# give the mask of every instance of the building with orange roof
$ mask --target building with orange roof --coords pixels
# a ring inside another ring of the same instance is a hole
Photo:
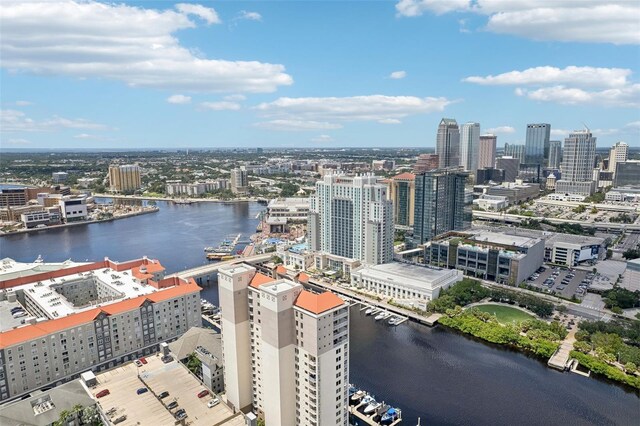
[[[409,172],[405,172],[388,179],[388,198],[393,202],[394,224],[398,227],[405,227],[408,229],[413,226],[414,219],[415,197],[415,175]]]
[[[4,300],[0,301],[0,317],[2,321],[0,333],[0,375],[0,401],[17,398],[36,389],[67,381],[88,370],[101,371],[135,358],[157,352],[160,343],[176,339],[192,326],[201,325],[199,286],[191,279],[187,281],[176,277],[164,278],[164,268],[157,260],[143,259],[118,264],[109,260],[4,281]],[[24,311],[23,321],[3,321],[14,308]]]
[[[297,283],[287,278],[275,279],[262,274],[250,265],[236,265],[219,269],[219,287],[223,345],[225,384],[228,403],[237,409],[254,411],[268,424],[289,425],[348,424],[349,341],[349,305],[335,294],[329,292],[318,294],[305,290],[300,282],[308,281],[308,276],[300,272]]]

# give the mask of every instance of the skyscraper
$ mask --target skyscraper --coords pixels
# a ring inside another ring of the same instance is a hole
[[[232,193],[242,193],[247,192],[248,188],[248,177],[246,168],[244,166],[239,168],[235,168],[231,170],[230,182]]]
[[[437,140],[436,153],[439,157],[439,168],[458,167],[459,165],[460,143],[460,134],[458,125],[455,119],[443,118],[439,125],[437,133]]]
[[[254,410],[269,425],[348,425],[349,341],[349,315],[348,304],[331,292],[317,294],[304,290],[302,284],[286,279],[275,279],[259,273],[252,266],[242,264],[220,268],[218,276],[220,299],[225,382],[228,403],[238,410]]]
[[[497,136],[492,134],[487,134],[479,136],[479,147],[478,164],[477,168],[482,169],[495,166],[496,150],[497,140]]]
[[[559,169],[562,157],[562,145],[561,141],[557,141],[553,140],[555,141],[550,141],[549,150],[549,154],[548,167],[552,169]]]
[[[562,179],[558,180],[556,184],[556,192],[563,193],[586,195],[591,195],[594,190],[593,172],[596,146],[596,139],[589,130],[580,130],[570,133],[569,137],[565,139],[564,145],[562,165]]]
[[[136,165],[114,165],[109,167],[109,173],[110,191],[115,192],[133,192],[141,187],[140,167]]]
[[[475,172],[478,167],[479,146],[480,130],[480,124],[475,122],[468,122],[462,125],[460,137],[460,164],[465,170]]]
[[[410,227],[413,226],[415,198],[415,175],[411,173],[406,172],[390,178],[388,182],[389,188],[389,198],[393,204],[393,215],[395,225]]]
[[[550,134],[550,124],[540,123],[534,124],[527,124],[525,144],[525,158],[524,162],[531,164],[539,164],[543,166],[547,163],[543,160],[548,157]]]
[[[629,146],[624,142],[618,142],[610,149],[609,160],[608,171],[613,172],[615,177],[616,168],[618,164],[622,162],[626,162],[628,158],[628,152]]]
[[[310,250],[328,253],[373,264],[390,262],[393,257],[393,241],[394,237],[393,216],[393,207],[391,201],[387,199],[387,186],[379,183],[375,175],[348,176],[341,174],[325,175],[321,181],[316,182],[316,193],[310,197],[310,211],[308,219],[308,237]]]
[[[518,175],[519,171],[519,160],[510,156],[504,156],[496,159],[496,168],[499,169],[504,170],[504,182],[514,182]]]
[[[518,159],[520,164],[525,164],[525,145],[519,144],[513,144],[505,143],[504,154],[506,156],[512,157]]]
[[[432,171],[417,175],[415,179],[416,190],[414,220],[414,235],[417,243],[422,244],[437,235],[452,230],[463,229],[465,225],[464,198],[464,190],[467,173],[449,169]]]

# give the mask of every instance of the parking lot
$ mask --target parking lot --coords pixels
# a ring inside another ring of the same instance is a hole
[[[544,293],[556,294],[566,298],[570,298],[574,296],[580,299],[584,296],[594,277],[592,273],[580,270],[558,267],[544,266],[544,270],[540,269],[528,279],[528,284],[540,288]]]
[[[134,425],[172,425],[177,423],[175,413],[182,408],[186,413],[186,418],[178,424],[210,426],[217,425],[240,426],[245,424],[241,413],[234,414],[230,408],[222,402],[210,408],[206,405],[216,396],[209,395],[199,399],[198,394],[205,389],[201,383],[176,361],[164,364],[159,356],[146,357],[147,363],[138,368],[133,362],[97,375],[98,386],[91,390],[94,395],[104,389],[109,389],[110,394],[98,399],[104,411],[114,410],[109,417],[112,422],[126,414],[126,419],[118,424],[123,426]],[[139,388],[148,388],[147,392],[136,394]],[[172,409],[166,407],[174,402],[178,405]],[[169,392],[168,396],[160,398],[162,392]]]

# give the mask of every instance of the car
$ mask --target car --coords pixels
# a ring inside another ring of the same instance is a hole
[[[164,391],[162,392],[157,396],[161,399],[163,399],[169,396],[170,395],[168,391]]]
[[[169,355],[168,355],[161,357],[162,362],[165,363],[165,364],[170,362],[173,361],[173,357]]]
[[[105,389],[95,394],[96,398],[101,398],[110,394],[110,393],[109,389]]]
[[[149,391],[148,390],[146,387],[142,387],[142,388],[137,389],[136,393],[139,395],[143,394]]]
[[[147,361],[145,357],[141,357],[140,359],[139,357],[139,361],[143,364],[147,364]]]
[[[167,408],[170,410],[178,407],[178,403],[175,401],[173,401],[167,405]]]
[[[197,394],[198,398],[202,398],[209,395],[209,391],[205,389],[201,391]]]
[[[123,415],[119,417],[112,421],[113,424],[117,424],[123,422],[127,419],[127,416],[125,415]]]
[[[215,397],[207,403],[207,407],[210,408],[211,408],[219,404],[220,402],[220,400],[216,397]]]
[[[134,362],[137,367],[142,367],[143,364],[138,360],[136,359]]]

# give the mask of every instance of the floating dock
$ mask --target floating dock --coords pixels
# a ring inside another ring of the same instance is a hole
[[[380,426],[382,423],[373,419],[377,418],[381,419],[380,409],[375,410],[372,414],[364,414],[360,409],[364,410],[365,406],[365,403],[361,402],[364,396],[354,405],[349,405],[349,413],[355,417],[360,421],[368,425],[375,426]],[[396,426],[402,422],[402,413],[400,409],[394,408],[398,414],[398,418],[392,422],[386,424],[392,426]],[[365,390],[365,396],[369,394]],[[351,402],[351,397],[349,397],[349,401]],[[390,408],[392,407],[386,406]]]

